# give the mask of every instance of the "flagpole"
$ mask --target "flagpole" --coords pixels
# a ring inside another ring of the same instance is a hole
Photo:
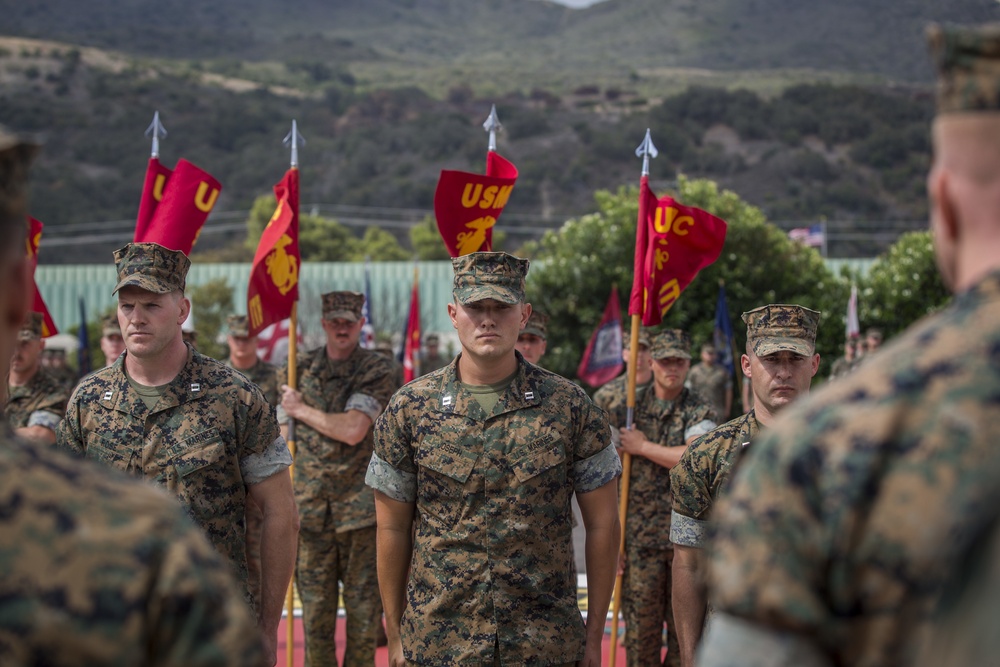
[[[294,667],[295,630],[294,603],[295,574],[294,569],[286,594],[286,661],[287,667]],[[297,299],[292,305],[289,326],[289,340],[286,384],[293,389],[297,389]],[[305,139],[298,133],[296,120],[292,120],[292,128],[288,135],[284,138],[283,143],[291,147],[290,164],[291,169],[298,170],[298,147],[305,144]],[[295,426],[295,420],[289,417],[287,427],[287,443],[292,459],[292,464],[289,469],[290,476],[294,483],[296,449]]]
[[[631,320],[629,359],[627,374],[627,407],[625,428],[629,429],[633,428],[634,412],[636,401],[636,393],[639,333],[642,317],[641,313],[632,313]],[[622,473],[620,489],[619,516],[621,528],[619,550],[619,562],[624,555],[625,549],[626,521],[631,468],[631,455],[627,452],[622,453]],[[612,625],[608,661],[609,667],[615,667],[617,654],[617,645],[623,582],[623,574],[617,574],[612,601]],[[658,152],[652,141],[648,127],[644,139],[635,152],[637,157],[643,157],[641,181],[648,180],[650,158],[655,158]],[[637,225],[645,224],[647,215],[646,206],[646,198],[640,187]],[[636,274],[633,278],[633,285],[643,276]]]

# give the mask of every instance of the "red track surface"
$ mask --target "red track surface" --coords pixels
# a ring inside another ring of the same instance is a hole
[[[301,618],[297,618],[295,625],[295,638],[293,652],[293,667],[302,667],[304,663],[304,641]],[[286,667],[287,663],[286,652],[286,624],[284,618],[279,627],[277,661],[278,667]],[[337,625],[338,659],[342,661],[345,634],[343,619]],[[388,667],[387,649],[379,648],[376,652],[374,667]],[[603,664],[608,665],[608,650],[610,643],[610,625],[605,635],[603,651]],[[616,667],[625,667],[626,663],[624,649],[619,641],[616,660]]]

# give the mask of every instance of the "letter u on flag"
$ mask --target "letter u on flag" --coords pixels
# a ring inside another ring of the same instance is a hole
[[[451,256],[456,257],[479,251],[490,251],[492,247],[492,229],[507,203],[518,175],[517,167],[493,151],[487,156],[487,174],[483,175],[455,170],[442,170],[437,186],[434,199],[434,209],[439,231]]]
[[[262,234],[253,262],[250,274],[247,298],[247,308],[250,335],[254,336],[267,326],[290,317],[293,305],[298,299],[300,256],[298,240],[299,224],[299,173],[297,167],[288,170],[280,182],[273,187],[278,202],[276,210]]]
[[[578,377],[589,385],[596,387],[604,384],[618,375],[624,367],[622,355],[623,348],[621,318],[617,287],[613,287],[602,318],[592,336],[577,370]]]
[[[156,205],[151,219],[140,237],[138,227],[143,211],[143,201],[149,206],[148,196],[155,198],[155,187],[158,177],[154,175],[152,180],[154,188],[150,194],[144,189],[143,200],[140,204],[140,218],[137,224],[136,241],[157,243],[167,248],[189,254],[209,214],[214,207],[222,187],[218,180],[194,164],[182,159],[166,180],[160,201]],[[148,170],[145,188],[150,184],[150,174]]]
[[[636,271],[638,267],[642,248],[642,270],[634,280],[630,303],[630,314],[641,314],[643,326],[656,326],[683,291],[703,268],[714,262],[722,251],[727,229],[725,221],[701,209],[684,206],[668,196],[657,199],[648,186],[647,178],[643,177],[640,187],[640,218],[637,222]],[[641,298],[637,293],[637,288],[641,289]]]

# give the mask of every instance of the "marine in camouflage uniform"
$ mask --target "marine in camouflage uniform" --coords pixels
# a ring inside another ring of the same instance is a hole
[[[227,319],[227,337],[230,353],[225,365],[242,373],[260,389],[268,403],[274,409],[278,404],[278,370],[276,366],[265,361],[257,356],[257,336],[250,336],[249,319],[246,315],[230,315]],[[261,535],[263,527],[263,516],[258,506],[247,495],[245,518],[246,525],[245,530],[248,588],[257,600],[260,596],[261,578]]]
[[[502,253],[476,253],[453,259],[455,301],[448,308],[462,344],[462,354],[450,365],[410,383],[397,392],[376,425],[376,446],[367,477],[379,508],[380,584],[385,605],[391,659],[417,664],[539,665],[600,664],[600,645],[613,582],[618,535],[616,483],[621,464],[611,444],[606,417],[575,384],[526,362],[513,346],[531,308],[522,302],[528,261]],[[586,630],[578,607],[572,541],[571,499],[575,493],[588,528],[587,569],[590,607]],[[478,374],[492,361],[498,364],[487,374]],[[410,537],[415,524],[415,545]]]
[[[0,664],[60,667],[117,667],[125,665],[184,665],[208,667],[269,665],[252,618],[238,591],[227,566],[175,502],[160,492],[45,447],[40,448],[15,439],[6,424],[0,423],[0,644]],[[0,374],[7,374],[18,325],[30,303],[30,282],[25,254],[27,163],[35,149],[0,130],[0,285]],[[0,385],[0,401],[5,400],[6,385]]]
[[[681,330],[666,330],[653,337],[651,348],[654,381],[637,399],[634,430],[620,428],[621,447],[632,456],[625,529],[625,569],[623,577],[623,614],[627,628],[625,642],[628,665],[637,667],[663,664],[680,665],[680,657],[671,605],[671,569],[673,550],[669,537],[671,500],[669,470],[676,464],[687,445],[716,426],[713,410],[699,395],[684,386],[685,377],[690,365],[690,337]],[[667,642],[668,652],[665,663],[661,658],[664,624],[668,626]]]
[[[784,413],[779,423],[755,440],[718,509],[709,568],[710,596],[718,610],[703,642],[701,665],[827,664],[867,666],[914,664],[935,624],[935,608],[958,592],[950,579],[981,544],[976,540],[993,523],[1000,498],[1000,364],[1000,208],[995,195],[1000,179],[1000,25],[978,28],[931,29],[932,46],[940,72],[938,114],[934,122],[934,164],[928,179],[935,254],[944,282],[956,295],[950,306],[910,327],[844,379],[829,385]]]
[[[58,433],[60,446],[164,487],[178,497],[218,551],[229,561],[242,587],[248,587],[244,519],[246,496],[251,493],[265,514],[265,533],[278,543],[266,561],[260,601],[246,590],[247,601],[258,610],[265,637],[272,647],[293,558],[296,514],[287,470],[292,461],[271,409],[258,388],[241,374],[201,354],[181,341],[180,323],[170,316],[183,315],[187,302],[182,296],[189,260],[181,253],[150,243],[132,243],[114,253],[118,272],[119,311],[129,322],[126,337],[127,351],[109,368],[102,369],[85,378],[74,393]],[[131,376],[164,357],[154,349],[153,336],[184,364],[172,379],[161,387],[144,386]]]
[[[716,351],[714,345],[703,345],[701,352],[701,362],[692,366],[687,376],[687,385],[702,396],[707,401],[711,404],[719,420],[728,420],[731,411],[733,383],[732,378],[725,368],[716,359]]]
[[[297,364],[298,392],[283,387],[282,411],[295,420],[296,450],[295,492],[300,514],[301,528],[296,580],[303,606],[307,662],[316,667],[337,664],[335,635],[339,600],[338,581],[342,586],[346,618],[345,667],[373,664],[382,612],[378,593],[374,497],[363,481],[373,447],[372,424],[395,390],[390,362],[379,352],[361,348],[358,343],[364,320],[362,313],[364,294],[342,291],[322,295],[323,326],[328,344],[300,356]]]
[[[102,319],[102,335],[100,341],[101,350],[105,357],[105,367],[111,367],[125,349],[124,342],[116,313],[112,313]]]
[[[424,340],[424,345],[425,349],[420,361],[420,368],[421,374],[427,374],[447,365],[451,361],[439,352],[440,338],[437,334],[431,333],[426,336]]]
[[[526,324],[518,336],[516,348],[529,363],[538,365],[547,348],[547,326],[550,316],[533,309]]]
[[[39,364],[39,354],[41,350],[42,314],[31,312],[25,319],[18,333],[18,350],[13,357],[13,367],[7,385],[8,398],[4,410],[8,423],[21,437],[46,443],[54,443],[56,429],[64,414],[69,396],[67,389],[54,380]]]
[[[747,325],[747,351],[740,362],[751,384],[757,408],[703,435],[686,450],[670,473],[670,484],[673,495],[670,535],[674,548],[672,600],[683,666],[693,665],[694,650],[701,637],[707,606],[704,592],[702,552],[706,544],[711,509],[727,486],[741,456],[762,426],[771,424],[776,413],[809,392],[812,378],[818,370],[819,358],[814,349],[820,313],[797,305],[772,304],[744,313],[742,319]]]

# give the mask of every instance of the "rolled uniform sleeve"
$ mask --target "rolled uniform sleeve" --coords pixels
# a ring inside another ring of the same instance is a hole
[[[690,426],[685,431],[684,436],[685,442],[692,438],[701,436],[716,428],[717,424],[713,421],[708,419],[704,419]]]
[[[366,473],[365,482],[368,486],[386,495],[396,501],[409,503],[415,502],[417,493],[417,474],[403,471],[391,465],[379,457],[377,453],[373,454]]]
[[[346,402],[344,412],[351,410],[358,410],[366,415],[374,422],[382,411],[382,403],[376,398],[366,394],[356,393],[350,396]]]
[[[259,454],[252,454],[243,458],[240,462],[241,473],[246,484],[251,485],[261,482],[275,474],[289,468],[292,464],[292,458],[285,439],[279,435],[265,451]]]
[[[706,438],[701,438],[686,449],[679,462],[670,470],[670,483],[672,494],[670,541],[683,546],[703,548],[708,524],[707,517],[712,504],[712,495],[705,478],[709,470],[702,468],[706,463],[702,449],[706,442]]]
[[[374,439],[373,454],[366,472],[365,484],[399,502],[415,502],[417,487],[417,469],[413,456],[411,425],[412,421],[407,418],[407,395],[403,391],[393,396],[385,410],[376,418],[373,431]]]
[[[49,429],[55,431],[63,417],[48,410],[36,410],[30,414],[27,425],[28,427],[41,426]]]
[[[575,462],[573,467],[576,484],[575,488],[577,493],[586,493],[597,489],[620,476],[622,472],[621,460],[612,442],[602,450],[589,458]]]

